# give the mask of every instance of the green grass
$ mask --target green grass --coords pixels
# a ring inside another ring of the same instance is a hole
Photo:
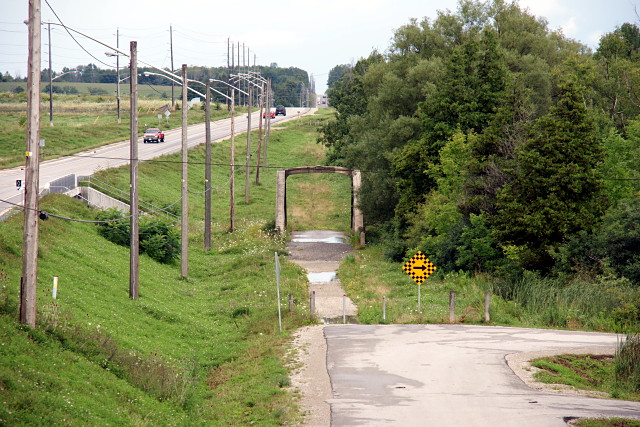
[[[381,246],[371,245],[349,258],[342,264],[338,273],[347,292],[358,307],[358,320],[363,323],[382,323],[382,303],[383,295],[387,300],[386,322],[395,323],[449,323],[449,291],[455,291],[455,321],[461,323],[484,323],[484,292],[491,292],[490,318],[492,324],[531,327],[570,329],[625,333],[637,330],[637,305],[633,301],[640,301],[640,289],[630,287],[627,280],[599,277],[595,283],[584,282],[579,278],[569,283],[564,283],[530,274],[514,280],[498,279],[484,275],[438,271],[421,285],[421,314],[418,314],[418,287],[402,269],[402,262],[393,262],[384,256],[384,251]]]
[[[228,164],[229,142],[215,145],[214,187],[220,187],[214,195],[213,250],[203,251],[203,201],[202,188],[204,147],[193,149],[190,154],[189,278],[181,279],[179,263],[162,265],[143,255],[140,260],[140,299],[128,299],[129,250],[102,239],[94,225],[51,218],[40,222],[38,270],[38,325],[34,330],[17,324],[18,286],[21,266],[22,218],[18,214],[0,224],[0,343],[0,424],[15,425],[49,424],[130,425],[269,425],[296,424],[300,420],[294,396],[287,388],[286,350],[291,331],[309,322],[305,276],[299,267],[282,259],[281,299],[284,304],[292,293],[296,302],[294,313],[283,310],[283,335],[278,330],[274,268],[274,251],[285,252],[284,242],[262,230],[274,219],[275,169],[262,170],[260,185],[251,184],[251,202],[245,205],[243,171],[238,171],[236,200],[237,232],[228,234]],[[268,161],[274,165],[297,166],[318,163],[308,155],[316,149],[315,127],[310,124],[272,133]],[[144,162],[140,168],[140,195],[160,203],[173,203],[180,197],[180,155],[163,157],[164,162]],[[52,194],[41,201],[41,209],[66,217],[91,219],[96,213],[76,200]],[[124,168],[104,171],[101,177],[126,190],[128,171]],[[59,276],[58,300],[51,300],[52,276]],[[237,156],[245,159],[241,148]]]

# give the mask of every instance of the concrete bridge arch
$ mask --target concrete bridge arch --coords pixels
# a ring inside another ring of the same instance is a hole
[[[288,176],[296,174],[319,173],[334,173],[347,175],[351,178],[352,182],[351,213],[351,226],[355,233],[360,236],[361,241],[364,240],[364,226],[363,215],[358,206],[358,196],[361,184],[361,171],[333,166],[305,166],[285,169],[277,171],[276,208],[276,230],[280,233],[286,232],[287,217],[286,202],[286,180]]]

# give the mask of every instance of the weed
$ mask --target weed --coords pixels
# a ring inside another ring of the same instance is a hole
[[[615,371],[617,384],[626,389],[637,392],[640,391],[640,334],[628,335],[624,341],[619,344],[616,350],[615,361]]]

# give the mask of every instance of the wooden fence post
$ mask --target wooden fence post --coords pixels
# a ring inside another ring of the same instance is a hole
[[[485,308],[484,314],[484,318],[485,322],[490,322],[490,315],[489,311],[490,301],[490,292],[485,292],[484,306]]]
[[[449,312],[449,317],[450,323],[454,323],[455,321],[455,293],[454,291],[450,291]]]

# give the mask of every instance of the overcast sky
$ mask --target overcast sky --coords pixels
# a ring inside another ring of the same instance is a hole
[[[282,67],[294,66],[305,70],[314,76],[318,93],[325,91],[328,72],[336,65],[351,63],[369,55],[373,48],[385,53],[395,29],[409,22],[409,18],[437,18],[437,10],[456,9],[457,0],[324,0],[320,1],[294,0],[261,1],[253,0],[112,0],[106,1],[48,0],[49,4],[64,24],[108,44],[116,46],[116,28],[120,33],[120,49],[128,51],[129,41],[137,40],[139,59],[159,67],[170,67],[169,28],[173,26],[174,64],[177,70],[182,64],[206,66],[227,66],[227,38],[237,47],[238,42],[248,48],[251,64],[265,65],[276,63]],[[519,5],[529,8],[534,15],[547,18],[550,29],[561,29],[565,35],[595,48],[601,35],[626,22],[639,23],[635,8],[640,14],[640,0],[520,0]],[[0,72],[25,77],[27,65],[27,28],[23,22],[28,16],[28,0],[0,0]],[[93,63],[100,68],[115,67],[115,59],[105,56],[106,48],[76,34],[77,41],[103,64],[83,51],[61,27],[54,28],[52,35],[53,70],[59,72],[62,68]],[[42,0],[42,21],[59,22],[47,2]],[[44,30],[42,42],[42,67],[48,68],[48,38]],[[121,61],[121,66],[128,64],[126,59]]]

